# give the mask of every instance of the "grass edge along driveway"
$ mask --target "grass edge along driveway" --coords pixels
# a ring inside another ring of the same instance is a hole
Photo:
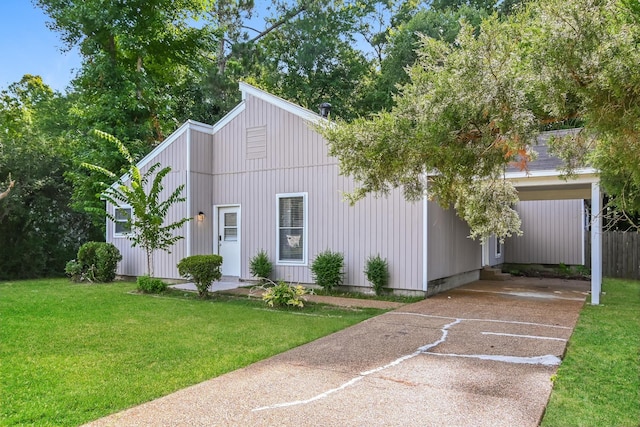
[[[640,281],[636,281],[606,278],[603,283],[601,305],[595,307],[586,302],[568,345],[567,352],[554,380],[554,387],[541,426],[640,426]]]
[[[349,326],[383,312],[375,309],[351,310],[318,305],[308,306],[301,310],[267,310],[262,302],[245,299],[218,299],[201,301],[188,297],[157,297],[130,293],[136,286],[131,283],[97,284],[73,284],[64,279],[0,282],[0,425],[78,425],[144,402],[253,363]]]

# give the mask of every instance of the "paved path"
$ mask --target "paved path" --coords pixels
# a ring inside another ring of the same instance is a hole
[[[555,373],[589,288],[589,283],[543,279],[516,279],[504,282],[476,282],[414,304],[410,304],[290,351],[131,409],[94,422],[93,426],[497,426],[537,426],[551,391],[550,377]]]

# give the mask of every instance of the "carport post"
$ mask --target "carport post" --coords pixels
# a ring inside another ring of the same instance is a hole
[[[602,225],[601,218],[602,202],[599,182],[594,182],[591,186],[591,305],[599,305],[602,280]]]

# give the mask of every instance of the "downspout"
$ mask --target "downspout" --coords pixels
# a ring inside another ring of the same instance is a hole
[[[425,297],[427,296],[428,288],[428,219],[428,177],[425,177],[424,193],[423,198],[423,202],[422,225],[423,229],[422,260],[422,289],[425,293]]]
[[[193,218],[191,204],[192,202],[191,191],[191,132],[192,132],[190,124],[188,124],[187,129],[187,140],[186,177],[185,192],[186,190],[187,218]],[[187,221],[186,225],[187,229],[186,236],[186,247],[185,256],[191,256],[192,250],[191,246],[192,238],[192,221]]]

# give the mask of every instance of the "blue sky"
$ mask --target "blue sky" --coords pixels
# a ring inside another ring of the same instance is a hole
[[[58,34],[50,30],[45,26],[48,19],[41,9],[34,7],[30,0],[0,0],[0,89],[5,89],[8,85],[21,79],[24,74],[40,75],[46,84],[58,91],[63,92],[75,74],[74,69],[80,68],[80,59],[77,52],[61,52],[63,45]]]

